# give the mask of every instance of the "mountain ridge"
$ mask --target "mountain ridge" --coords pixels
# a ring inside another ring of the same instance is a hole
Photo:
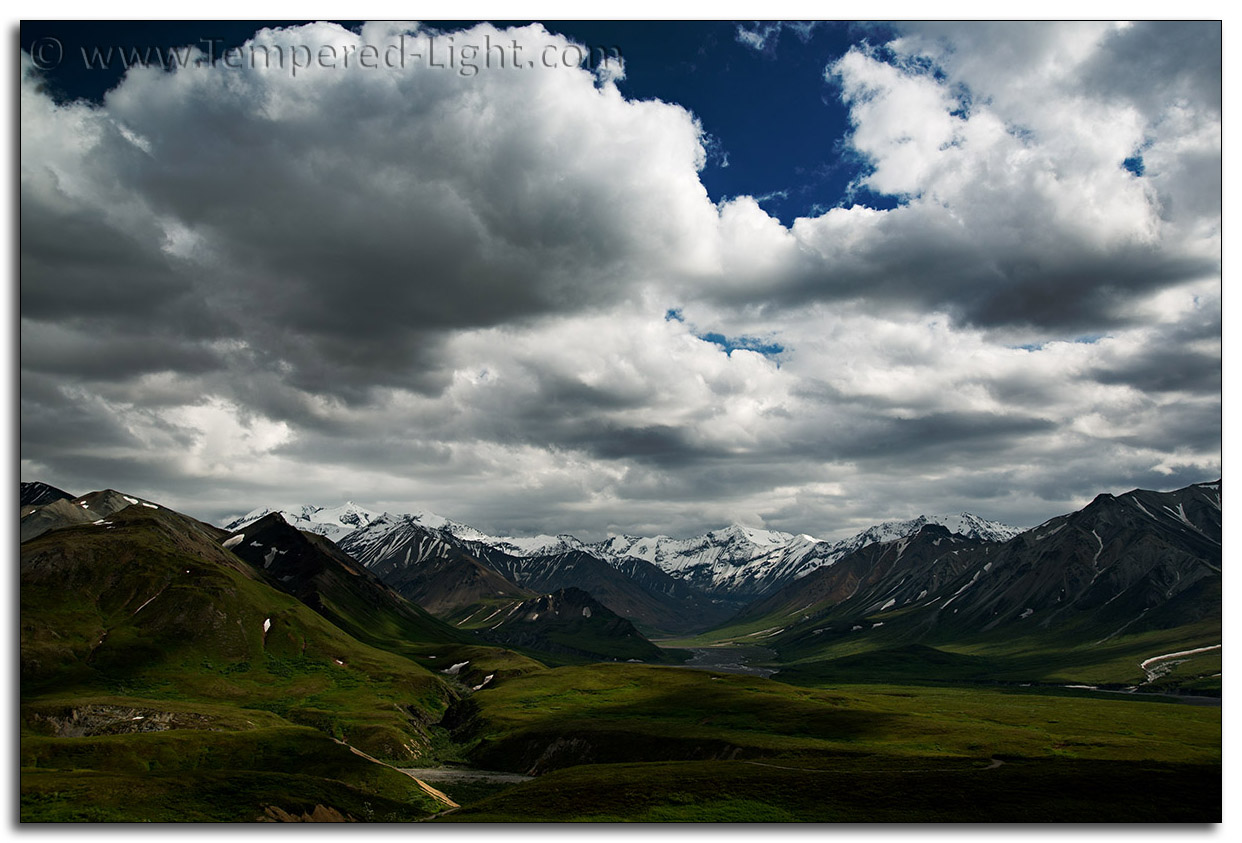
[[[1005,541],[1023,530],[965,512],[955,515],[921,515],[909,520],[879,522],[848,538],[832,542],[804,534],[785,533],[734,524],[690,538],[615,536],[596,542],[584,542],[567,533],[521,537],[489,535],[473,527],[423,510],[413,513],[374,513],[350,503],[331,509],[304,504],[299,511],[261,508],[225,522],[225,529],[236,530],[276,510],[291,524],[343,543],[355,557],[361,553],[359,533],[375,522],[392,523],[401,521],[463,541],[482,559],[487,549],[511,558],[555,558],[571,552],[587,553],[618,569],[632,570],[638,559],[710,596],[734,600],[746,600],[764,596],[866,544],[915,533],[924,524],[939,523],[965,535],[989,541]],[[353,506],[361,512],[358,523],[343,522],[333,513]],[[501,574],[513,579],[501,566],[493,565]]]
[[[1137,489],[1121,495],[1101,494],[1082,509],[1049,520],[1003,543],[980,542],[928,524],[912,537],[867,545],[750,605],[719,630],[762,631],[757,637],[787,660],[799,662],[798,670],[871,651],[892,652],[915,645],[946,645],[995,654],[990,677],[1005,673],[997,664],[1023,665],[1022,650],[1051,649],[1081,660],[1100,650],[1151,654],[1146,641],[1167,639],[1181,648],[1220,644],[1221,614],[1221,487],[1218,481],[1163,493]],[[867,667],[864,659],[851,670]]]

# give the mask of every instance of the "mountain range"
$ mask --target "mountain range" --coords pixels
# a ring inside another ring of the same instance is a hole
[[[569,534],[528,537],[491,536],[468,525],[425,511],[397,515],[371,511],[352,502],[331,508],[308,505],[286,510],[257,509],[222,525],[230,548],[285,591],[292,579],[301,584],[292,594],[359,638],[376,643],[367,623],[351,620],[388,606],[390,637],[427,637],[424,627],[432,617],[447,623],[447,641],[487,640],[520,603],[577,588],[648,636],[687,636],[718,627],[802,657],[828,655],[846,638],[857,649],[857,632],[874,630],[880,643],[921,643],[1000,633],[1010,637],[1071,629],[1105,643],[1129,631],[1173,627],[1219,614],[1221,495],[1219,481],[1170,492],[1134,491],[1119,496],[1101,495],[1085,508],[1025,531],[965,513],[882,522],[839,542],[736,525],[691,538],[617,536],[586,543]],[[22,505],[22,541],[62,525],[88,524],[110,528],[109,516],[129,505],[158,510],[158,504],[110,490],[77,498],[42,484],[23,484],[23,499],[46,501]]]
[[[404,514],[376,513],[349,502],[331,509],[309,505],[279,511],[291,525],[332,538],[369,567],[379,564],[388,571],[459,551],[473,555],[517,583],[534,582],[554,560],[575,560],[586,566],[585,556],[593,557],[632,579],[644,579],[655,591],[674,592],[678,581],[715,600],[735,607],[771,592],[866,545],[911,535],[925,524],[941,524],[954,532],[984,541],[1006,541],[1023,530],[969,514],[922,516],[909,520],[878,523],[848,538],[835,541],[734,525],[691,538],[617,536],[589,544],[567,534],[526,537],[492,536],[470,526],[426,511]],[[236,531],[274,511],[262,508],[226,521],[223,528]]]
[[[491,536],[467,525],[426,512],[399,516],[371,513],[351,503],[329,511],[302,506],[300,518],[339,531],[358,524],[338,539],[341,548],[410,599],[458,625],[485,634],[536,593],[579,588],[647,634],[683,636],[715,629],[716,639],[768,645],[796,675],[799,663],[824,664],[851,654],[975,641],[997,653],[1033,638],[1072,648],[1090,644],[1104,649],[1128,634],[1196,627],[1209,639],[1220,617],[1221,497],[1219,480],[1170,492],[1135,490],[1120,496],[1101,495],[1086,507],[1025,531],[966,513],[881,522],[839,542],[736,525],[691,538],[617,536],[589,543],[567,534],[523,538]],[[975,662],[976,673],[997,669],[997,662]],[[339,512],[349,513],[349,523],[339,523]]]
[[[1103,659],[1125,640],[1168,641],[1171,652],[1186,638],[1219,647],[1221,615],[1221,484],[1215,481],[1169,492],[1136,490],[1119,496],[1101,494],[1082,510],[1054,518],[1001,543],[985,542],[927,523],[911,536],[866,546],[746,607],[731,623],[743,636],[773,648],[786,662],[818,663],[860,652],[910,652],[911,646],[957,649],[968,641],[976,660],[960,659],[957,667],[980,679],[1030,669],[1026,653],[1058,651],[1060,659]]]

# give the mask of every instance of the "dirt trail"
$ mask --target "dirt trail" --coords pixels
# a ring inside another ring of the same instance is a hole
[[[434,799],[451,808],[455,809],[461,806],[442,792],[432,787],[425,782],[405,770],[379,760],[343,741],[336,741],[347,747],[355,754],[376,764],[387,767],[408,776],[416,782],[422,790]]]

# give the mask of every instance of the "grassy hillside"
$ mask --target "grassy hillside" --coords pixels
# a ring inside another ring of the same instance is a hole
[[[435,718],[455,695],[450,686],[408,659],[360,643],[293,598],[266,585],[245,564],[214,543],[201,541],[190,524],[170,512],[126,512],[113,517],[113,528],[86,526],[54,531],[22,546],[21,602],[23,702],[108,693],[168,700],[224,701],[277,712],[295,722],[322,724],[339,737],[352,736],[367,751],[390,757],[411,756],[422,742],[420,723]]]
[[[437,808],[413,779],[355,755],[337,739],[383,760],[406,764],[432,755],[431,727],[460,692],[456,685],[405,657],[359,642],[291,596],[273,589],[248,565],[215,543],[215,536],[192,520],[168,511],[132,507],[99,524],[55,530],[21,546],[22,818],[170,819],[180,817],[254,819],[270,806],[295,816],[316,808],[359,817],[368,795],[385,798],[388,811],[407,818]],[[135,777],[150,778],[152,793],[165,793],[164,803],[131,805]],[[302,751],[316,755],[316,764],[301,758]]]
[[[224,732],[189,728],[161,732],[82,737],[23,736],[21,749],[23,822],[84,821],[135,822],[200,821],[244,821],[316,814],[355,820],[415,820],[447,807],[424,792],[411,777],[363,758],[316,729],[277,724],[258,714],[253,726]]]
[[[985,682],[1081,684],[1220,695],[1221,687],[1219,657],[1201,656],[1177,664],[1171,674],[1151,683],[1139,663],[1154,656],[1221,644],[1222,639],[1219,621],[1203,621],[1171,629],[1151,630],[1104,640],[1084,640],[1071,629],[1058,634],[1019,636],[992,634],[934,643],[914,643],[897,630],[870,628],[834,637],[826,635],[817,640],[798,639],[791,644],[769,643],[780,655],[783,665],[778,678],[797,684],[820,681],[843,683],[893,682]]]

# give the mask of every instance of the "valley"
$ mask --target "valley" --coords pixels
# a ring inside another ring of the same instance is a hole
[[[21,816],[24,821],[802,821],[1211,822],[1221,817],[1221,507],[1219,481],[1172,491],[1102,495],[1083,509],[1024,531],[961,515],[889,523],[842,542],[732,527],[694,540],[495,537],[431,513],[375,514],[353,504],[332,509],[260,510],[217,527],[137,496],[109,490],[78,497],[42,484],[23,484],[21,522]]]

